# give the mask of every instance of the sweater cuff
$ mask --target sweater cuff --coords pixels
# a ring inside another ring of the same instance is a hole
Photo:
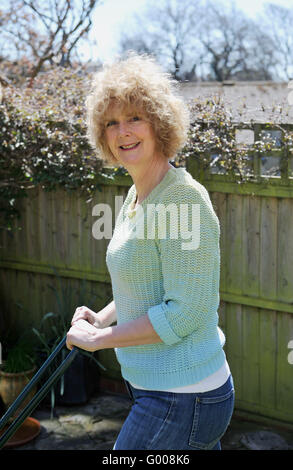
[[[160,337],[165,344],[170,345],[179,342],[182,338],[176,335],[172,329],[166,317],[163,306],[162,304],[149,308],[147,313],[150,321],[153,327],[156,332]]]

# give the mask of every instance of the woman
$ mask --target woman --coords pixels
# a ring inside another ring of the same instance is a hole
[[[220,449],[220,439],[226,431],[232,415],[234,400],[233,382],[223,349],[225,338],[218,326],[219,284],[220,257],[219,250],[219,223],[206,190],[183,168],[175,168],[169,162],[185,141],[189,123],[187,110],[182,100],[177,97],[174,83],[149,57],[132,55],[107,67],[96,75],[91,93],[87,100],[89,139],[106,160],[126,168],[134,182],[129,191],[117,219],[113,236],[108,246],[106,259],[112,282],[113,301],[97,314],[84,306],[77,308],[67,338],[67,345],[70,350],[75,345],[91,352],[105,348],[114,348],[127,386],[134,403],[117,439],[114,449],[170,449],[175,450]],[[117,320],[117,326],[110,325]]]

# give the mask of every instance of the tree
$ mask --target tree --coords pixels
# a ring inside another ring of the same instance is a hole
[[[3,9],[0,18],[5,16],[6,20],[2,26],[2,43],[4,39],[8,50],[8,45],[11,53],[18,58],[25,56],[32,61],[32,65],[30,74],[32,82],[42,68],[43,64],[47,62],[65,66],[70,65],[79,41],[87,36],[92,24],[91,18],[95,7],[98,4],[99,0],[11,0],[4,13]]]
[[[259,22],[262,31],[270,31],[270,36],[273,46],[274,56],[276,59],[274,64],[275,74],[282,77],[283,79],[288,80],[293,78],[293,8],[289,9],[279,5],[268,3],[264,5],[264,12],[259,18]]]
[[[199,40],[202,44],[206,52],[206,57],[205,62],[210,68],[207,78],[219,81],[230,80],[237,77],[251,80],[260,79],[264,80],[271,79],[271,75],[268,69],[272,66],[273,48],[272,41],[268,34],[259,31],[254,21],[246,17],[243,12],[236,7],[235,3],[231,3],[230,8],[225,8],[224,4],[220,2],[215,3],[210,0],[206,3],[206,11],[209,14],[204,15],[205,19],[201,24],[199,32]]]
[[[171,0],[159,2],[149,2],[144,14],[135,16],[137,32],[126,35],[124,33],[120,43],[120,48],[122,52],[132,49],[138,52],[145,52],[155,55],[160,62],[165,65],[169,72],[177,79],[196,78],[196,68],[201,59],[199,48],[195,48],[196,36],[196,31],[195,26],[200,20],[200,0]]]
[[[255,21],[249,18],[232,2],[229,8],[226,3],[219,1],[215,2],[210,0],[170,0],[157,4],[153,3],[149,4],[143,15],[136,16],[136,30],[133,34],[124,35],[121,44],[121,51],[133,49],[139,52],[147,52],[156,56],[159,61],[176,79],[185,80],[214,80],[221,81],[233,79],[265,80],[272,79],[274,68],[277,63],[277,58],[274,52],[274,43],[269,33],[261,29]]]

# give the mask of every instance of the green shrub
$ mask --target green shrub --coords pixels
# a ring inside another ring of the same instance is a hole
[[[33,368],[36,359],[34,350],[33,346],[26,342],[21,341],[9,350],[2,369],[4,372],[13,373],[25,372]]]
[[[2,222],[1,226],[7,228],[11,227],[11,222],[17,213],[16,205],[17,199],[26,196],[28,188],[40,186],[45,190],[53,190],[56,186],[60,186],[70,191],[79,188],[83,194],[91,194],[98,186],[96,178],[102,167],[102,161],[95,154],[86,137],[86,129],[84,119],[84,99],[89,86],[85,77],[67,69],[53,69],[36,80],[35,89],[5,87],[4,99],[0,105],[0,209]]]

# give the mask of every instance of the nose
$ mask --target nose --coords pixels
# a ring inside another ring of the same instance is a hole
[[[119,135],[126,136],[124,135],[128,135],[130,134],[130,130],[129,123],[127,122],[121,122],[119,123],[119,127],[118,129]]]

